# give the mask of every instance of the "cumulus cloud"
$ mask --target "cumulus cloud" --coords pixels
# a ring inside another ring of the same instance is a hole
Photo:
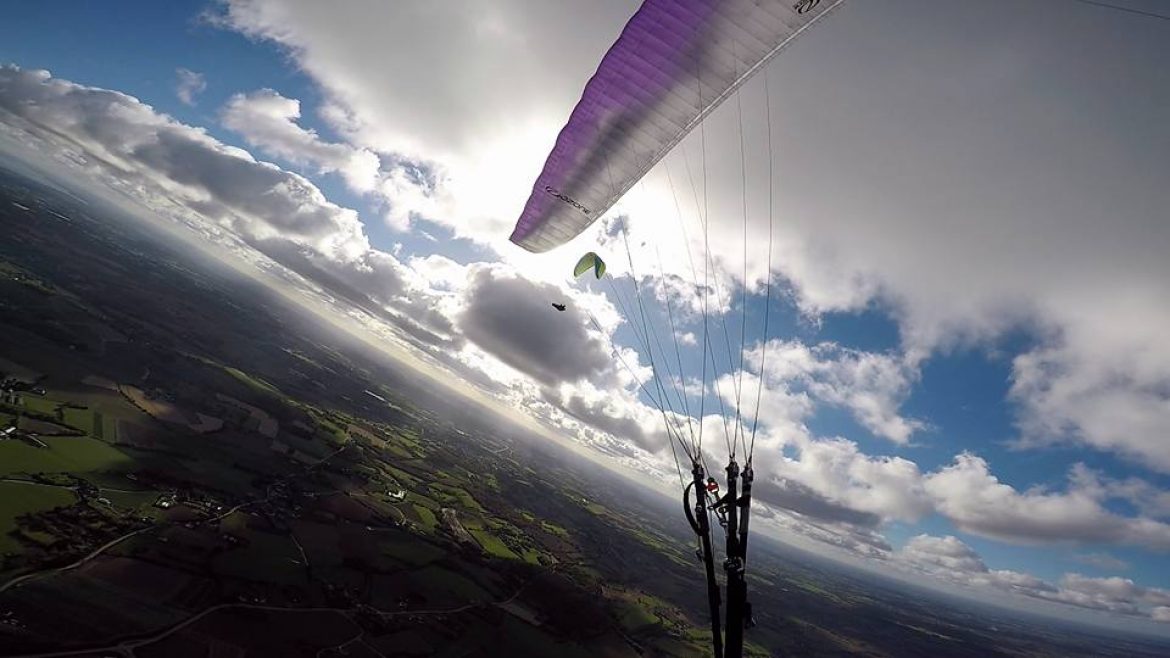
[[[881,456],[875,457],[864,454],[855,443],[842,438],[824,439],[806,439],[798,440],[792,447],[792,457],[780,452],[758,456],[760,471],[775,479],[776,488],[762,486],[764,501],[776,495],[775,503],[792,506],[803,513],[810,514],[820,511],[822,519],[845,520],[848,515],[844,510],[860,513],[855,522],[869,522],[892,520],[914,521],[932,509],[923,489],[921,473],[914,462],[898,457]],[[803,494],[803,503],[798,501]]]
[[[207,85],[205,76],[201,73],[196,72],[183,68],[177,68],[176,73],[177,79],[175,91],[177,97],[185,104],[190,106],[194,106],[196,102],[196,97],[206,89]]]
[[[1128,569],[1131,566],[1125,561],[1115,557],[1107,553],[1083,553],[1073,555],[1071,559],[1082,564],[1109,571],[1120,571]]]
[[[251,157],[247,152],[218,142],[203,131],[177,122],[132,97],[117,92],[84,86],[52,77],[49,72],[0,66],[0,108],[26,121],[40,137],[82,151],[84,162],[133,186],[147,186],[178,201],[191,210],[255,240],[279,236],[298,241],[334,258],[343,259],[364,253],[369,247],[356,212],[333,204],[307,179]]]
[[[1015,571],[990,569],[976,551],[954,536],[940,537],[922,534],[910,539],[905,546],[894,554],[894,558],[901,564],[946,580],[969,586],[991,588],[1023,596],[1085,608],[1136,616],[1149,617],[1158,621],[1166,621],[1163,609],[1170,601],[1170,590],[1142,587],[1129,579],[1117,577],[1093,578],[1074,573],[1065,573],[1056,585],[1031,575]]]
[[[658,453],[668,446],[668,442],[672,440],[665,431],[663,419],[659,411],[639,401],[637,391],[618,391],[601,389],[586,384],[575,386],[564,386],[551,397],[554,403],[573,417],[593,427],[620,439],[630,440],[638,447],[650,453]]]
[[[559,123],[607,44],[593,36],[608,32],[616,36],[633,8],[627,0],[604,0],[566,24],[564,2],[524,3],[510,0],[489,5],[466,0],[430,6],[364,2],[329,8],[314,2],[277,3],[264,1],[224,2],[211,16],[212,22],[286,47],[294,60],[322,86],[328,96],[326,118],[350,140],[381,153],[391,153],[408,160],[430,162],[437,174],[434,188],[406,175],[393,180],[393,196],[398,206],[391,217],[399,222],[415,214],[447,224],[459,234],[502,246]],[[560,52],[556,65],[534,53]],[[385,62],[417,61],[419,66],[386,66]]]
[[[781,520],[781,526],[789,531],[794,532],[823,544],[837,548],[853,555],[880,561],[888,560],[892,547],[881,534],[874,529],[856,526],[848,523],[810,522],[802,519],[802,522],[786,524]]]
[[[916,566],[929,570],[941,570],[947,572],[981,573],[987,572],[988,568],[976,551],[954,536],[939,537],[922,534],[911,538],[901,550],[901,558]]]
[[[1170,551],[1170,525],[1146,515],[1127,516],[1107,508],[1106,501],[1121,498],[1126,492],[1085,483],[1100,482],[1089,478],[1083,465],[1071,469],[1068,487],[1061,492],[1034,488],[1022,492],[997,479],[984,459],[966,452],[956,456],[951,464],[923,473],[913,461],[899,457],[866,455],[855,443],[843,438],[814,438],[795,424],[782,441],[765,434],[756,452],[757,477],[756,496],[760,502],[819,521],[875,528],[892,519],[913,523],[933,511],[965,531],[1014,544],[1033,545],[1058,544],[1080,545],[1099,544],[1129,545],[1161,552]],[[1124,568],[1125,564],[1113,559],[1085,557],[1083,561],[1104,568]]]
[[[1022,447],[1032,447],[1061,442],[1077,442],[1118,454],[1162,472],[1170,472],[1170,456],[1164,448],[1167,424],[1170,419],[1170,352],[1165,349],[1165,336],[1150,325],[1129,328],[1120,334],[1112,322],[1083,320],[1083,326],[1067,328],[1052,345],[1014,358],[1011,395],[1021,408]],[[1137,306],[1100,311],[1112,318],[1133,318],[1126,322],[1164,322],[1170,320],[1170,309],[1148,306],[1145,300],[1135,302]],[[1121,305],[1116,299],[1103,302],[1114,307]]]
[[[471,272],[465,295],[467,303],[458,320],[460,329],[471,340],[507,364],[547,385],[597,377],[612,369],[613,361],[604,341],[593,329],[586,311],[571,303],[563,314],[551,309],[552,302],[565,302],[565,291],[550,284],[533,282],[501,267],[484,266]]]
[[[1158,621],[1165,621],[1157,611],[1170,601],[1170,590],[1139,586],[1129,579],[1117,577],[1101,578],[1092,578],[1069,572],[1060,579],[1057,591],[1042,597],[1050,600],[1089,609],[1103,610],[1117,613],[1142,616],[1147,615]]]
[[[924,422],[900,416],[899,410],[917,376],[914,368],[897,356],[850,349],[834,343],[822,343],[810,346],[798,341],[774,340],[756,347],[749,353],[749,360],[757,369],[762,362],[766,384],[776,387],[803,387],[811,395],[824,402],[848,409],[859,423],[875,434],[899,444],[907,443],[914,432],[926,427]]]
[[[28,134],[70,161],[148,206],[162,211],[177,206],[210,230],[228,229],[264,255],[319,286],[392,322],[419,347],[458,349],[463,341],[427,285],[392,255],[371,247],[356,211],[333,204],[307,178],[255,159],[247,152],[219,142],[200,129],[180,123],[128,95],[54,78],[48,72],[0,66],[0,108]]]
[[[912,538],[893,556],[895,560],[914,569],[951,582],[978,587],[987,587],[1035,598],[1046,598],[1058,592],[1056,587],[1033,575],[1009,570],[993,570],[988,567],[978,553],[954,536],[939,537],[923,534]]]
[[[963,453],[956,457],[952,464],[926,476],[922,484],[938,511],[965,531],[1010,542],[1026,544],[1061,542],[1130,544],[1161,551],[1170,551],[1170,524],[1143,517],[1126,517],[1111,512],[1103,506],[1100,491],[1074,485],[1065,492],[1055,492],[1033,489],[1022,492],[999,480],[984,459],[970,453]]]
[[[316,131],[302,127],[297,123],[301,116],[300,101],[283,96],[270,88],[247,94],[238,93],[232,96],[221,110],[221,121],[225,127],[240,134],[248,144],[273,157],[279,158],[295,165],[312,167],[319,173],[340,173],[351,188],[362,193],[375,190],[379,180],[380,159],[374,153],[345,144],[325,141]]]
[[[824,522],[833,522],[868,528],[876,528],[883,520],[878,514],[856,509],[847,504],[834,501],[828,494],[819,492],[811,487],[795,480],[767,476],[760,479],[753,485],[753,499],[765,504],[812,519]]]
[[[435,289],[418,273],[389,253],[373,249],[347,260],[333,260],[312,249],[281,237],[251,241],[252,247],[288,269],[321,286],[331,294],[396,327],[408,342],[423,350],[447,354],[457,352],[466,341],[450,319],[450,310],[456,302],[441,291]]]

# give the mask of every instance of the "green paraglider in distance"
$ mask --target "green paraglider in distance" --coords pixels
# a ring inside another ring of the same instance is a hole
[[[604,275],[606,270],[606,263],[594,252],[588,252],[581,257],[574,268],[574,276],[579,277],[588,270],[593,269],[597,279],[601,279]]]

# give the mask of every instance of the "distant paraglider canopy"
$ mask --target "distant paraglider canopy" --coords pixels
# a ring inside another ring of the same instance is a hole
[[[579,277],[586,272],[592,269],[597,279],[601,279],[604,275],[606,271],[606,263],[594,252],[588,252],[581,257],[574,268],[573,273],[574,277]]]
[[[713,111],[733,95],[740,106],[738,89],[795,38],[845,0],[645,0],[602,60],[549,155],[509,239],[531,252],[546,252],[578,236],[601,217]],[[661,411],[678,473],[686,517],[699,542],[698,553],[705,569],[714,658],[740,658],[743,654],[744,630],[753,624],[745,577],[753,472],[752,464],[762,387],[758,385],[754,410],[742,395],[747,319],[747,193],[744,181],[742,320],[738,332],[739,362],[736,368],[726,314],[722,314],[723,344],[713,340],[715,323],[709,319],[708,298],[712,294],[718,308],[724,308],[717,278],[708,277],[715,261],[706,238],[711,222],[706,213],[706,155],[703,149],[701,269],[691,262],[695,295],[701,299],[702,337],[697,341],[702,352],[700,393],[688,393],[670,295],[662,299],[675,343],[673,355],[663,348],[652,315],[644,301],[624,222],[619,224],[637,304],[625,303],[611,276],[607,281],[650,366],[651,378],[645,382],[615,349],[614,354],[628,370],[645,398]],[[725,494],[707,473],[703,439],[704,404],[708,398],[708,380],[721,413],[728,457]],[[769,185],[766,294],[758,369],[762,374],[767,354],[772,274],[773,191]],[[725,532],[726,618],[720,611],[722,597],[715,573],[711,512]],[[605,263],[592,251],[577,261],[574,278],[592,269],[597,279],[604,277]],[[716,345],[726,348],[724,367],[735,373],[732,391],[721,393],[714,373],[722,356]],[[691,462],[691,483],[684,484],[676,444]],[[742,178],[747,179],[740,108],[740,153]],[[769,181],[773,179],[771,123],[767,135]],[[763,81],[768,119],[772,119],[767,75]],[[697,396],[698,423],[691,417],[690,396]],[[741,447],[746,460],[742,471],[735,458]],[[691,254],[680,214],[680,236]],[[677,377],[671,371],[673,360],[678,366]]]

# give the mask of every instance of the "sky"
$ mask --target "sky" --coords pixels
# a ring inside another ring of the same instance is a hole
[[[713,466],[726,463],[729,444],[720,408],[756,427],[753,455],[757,530],[862,563],[974,592],[1109,614],[1111,619],[1170,622],[1170,337],[1170,221],[1170,122],[1170,21],[1066,0],[853,0],[801,36],[684,140],[598,223],[566,246],[534,256],[507,239],[580,90],[639,3],[628,0],[449,0],[442,3],[243,0],[85,4],[47,1],[6,6],[0,26],[0,154],[133,200],[153,222],[175,228],[244,266],[271,274],[286,291],[329,306],[387,350],[496,402],[659,487],[678,489],[678,474],[663,414],[643,389],[661,381],[679,428],[704,429],[703,453]],[[611,274],[603,281],[571,280],[571,266],[589,249],[604,254]],[[1159,2],[1118,1],[1127,8],[1154,11]]]

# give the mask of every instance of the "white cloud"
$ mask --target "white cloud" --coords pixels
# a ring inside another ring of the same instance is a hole
[[[547,385],[600,377],[613,369],[613,360],[607,347],[607,340],[593,328],[587,311],[570,300],[565,312],[555,312],[550,305],[554,302],[566,302],[569,298],[567,291],[549,284],[532,282],[506,267],[484,266],[470,270],[465,293],[466,302],[458,319],[459,326],[463,334],[505,363]]]
[[[371,192],[378,186],[380,161],[374,153],[344,144],[326,142],[314,131],[300,127],[297,122],[301,116],[300,101],[282,96],[269,88],[247,94],[234,94],[220,111],[223,126],[240,134],[249,145],[269,155],[299,166],[311,166],[319,173],[340,173],[351,188],[360,192]]]
[[[253,158],[248,152],[220,143],[204,131],[177,122],[128,95],[53,78],[49,72],[0,66],[0,108],[27,122],[40,138],[82,153],[78,160],[88,167],[118,179],[130,189],[148,186],[156,193],[181,203],[187,209],[255,240],[278,238],[293,240],[335,260],[353,259],[370,249],[356,212],[333,204],[309,180]]]
[[[775,503],[796,511],[833,520],[847,520],[841,516],[819,514],[808,504],[819,503],[822,510],[826,504],[839,509],[871,516],[868,526],[887,520],[915,521],[930,510],[930,504],[923,490],[922,476],[916,464],[904,458],[884,456],[874,457],[863,454],[855,443],[841,438],[828,439],[803,439],[796,443],[791,457],[778,451],[758,454],[759,470],[790,495],[784,497],[776,496]],[[768,501],[768,489],[762,486],[761,500]],[[853,521],[865,523],[864,518]]]
[[[55,155],[152,209],[157,218],[180,217],[207,238],[222,241],[225,230],[246,242],[250,247],[334,295],[366,309],[398,327],[411,342],[422,349],[457,348],[462,340],[449,320],[437,307],[439,298],[391,254],[371,248],[356,211],[333,204],[306,178],[255,159],[248,152],[219,142],[200,129],[182,124],[127,95],[54,78],[48,72],[0,66],[0,108],[8,122],[40,151]]]
[[[1102,505],[1099,492],[1076,484],[1075,479],[1066,492],[1052,492],[1036,489],[1021,492],[1002,482],[993,474],[985,460],[970,453],[962,453],[952,464],[926,476],[923,483],[937,510],[965,531],[1014,543],[1033,544],[1061,542],[1076,543],[1106,543],[1134,545],[1165,552],[1170,550],[1170,525],[1144,517],[1125,517],[1111,512]]]
[[[920,421],[903,417],[897,412],[917,377],[916,371],[897,356],[849,349],[833,343],[823,343],[811,346],[795,341],[774,340],[765,347],[758,346],[749,351],[749,361],[757,368],[763,362],[769,384],[776,386],[803,386],[809,394],[825,402],[848,409],[859,423],[875,434],[899,444],[907,443],[914,432],[926,426]]]
[[[1091,553],[1077,554],[1071,557],[1073,560],[1086,565],[1109,571],[1119,571],[1128,569],[1131,566],[1125,561],[1115,557],[1107,553],[1101,553]]]
[[[922,569],[934,572],[986,573],[988,569],[980,556],[971,548],[954,536],[937,537],[921,534],[911,538],[901,550],[901,558]]]
[[[561,386],[553,401],[557,406],[576,419],[617,438],[632,441],[634,445],[650,453],[658,453],[667,448],[670,440],[664,428],[664,422],[660,411],[637,400],[637,391],[601,389],[585,383],[574,386]]]
[[[1125,501],[1133,506],[1143,514],[1155,519],[1170,520],[1170,491],[1141,478],[1133,477],[1122,479],[1111,478],[1082,464],[1075,464],[1071,471],[1069,481],[1100,499],[1115,499]]]
[[[1149,617],[1157,621],[1167,621],[1163,609],[1170,601],[1170,590],[1142,587],[1128,579],[1117,577],[1093,578],[1073,573],[1065,573],[1056,586],[1029,574],[1007,570],[991,570],[974,550],[954,536],[939,537],[922,534],[910,539],[905,546],[894,554],[896,561],[911,568],[945,580],[969,586],[991,588],[1033,598],[1091,609],[1108,611],[1128,615]]]
[[[1149,606],[1160,607],[1170,604],[1170,590],[1143,587],[1136,584],[1130,579],[1117,577],[1099,578],[1092,578],[1069,572],[1061,578],[1059,591],[1054,595],[1047,597],[1052,600],[1088,608],[1106,610],[1128,614],[1142,614],[1142,610]]]
[[[1066,328],[1049,346],[1019,356],[1014,360],[1011,394],[1021,407],[1022,446],[1032,447],[1061,442],[1076,442],[1121,455],[1160,472],[1170,472],[1170,455],[1163,447],[1170,417],[1170,354],[1164,334],[1154,328],[1170,320],[1170,309],[1150,306],[1148,300],[1134,300],[1135,307],[1125,308],[1115,299],[1108,299],[1095,312],[1112,319],[1125,318],[1125,323],[1155,324],[1118,330],[1111,321],[1082,319],[1079,326]]]
[[[634,6],[627,0],[596,2],[589,12],[564,22],[566,3],[475,2],[462,0],[428,5],[364,2],[329,7],[313,2],[224,2],[216,23],[286,46],[297,63],[324,88],[329,97],[325,116],[354,143],[411,161],[432,163],[439,186],[432,190],[409,180],[396,180],[392,192],[400,207],[391,218],[399,222],[415,213],[453,227],[457,233],[502,246],[567,107],[607,45],[593,38],[599,31],[616,35]],[[537,54],[556,50],[562,59],[555,65]],[[575,62],[573,66],[563,64],[566,57]],[[385,64],[409,61],[409,66]]]
[[[175,91],[177,97],[186,105],[193,106],[196,104],[196,97],[206,89],[207,85],[205,76],[201,73],[195,72],[182,67],[176,70],[177,81]]]
[[[899,563],[941,579],[968,586],[990,588],[1034,598],[1047,598],[1057,593],[1057,588],[1043,580],[1032,575],[1015,571],[990,569],[978,553],[954,536],[939,537],[921,534],[910,539],[905,546],[892,556]]]

